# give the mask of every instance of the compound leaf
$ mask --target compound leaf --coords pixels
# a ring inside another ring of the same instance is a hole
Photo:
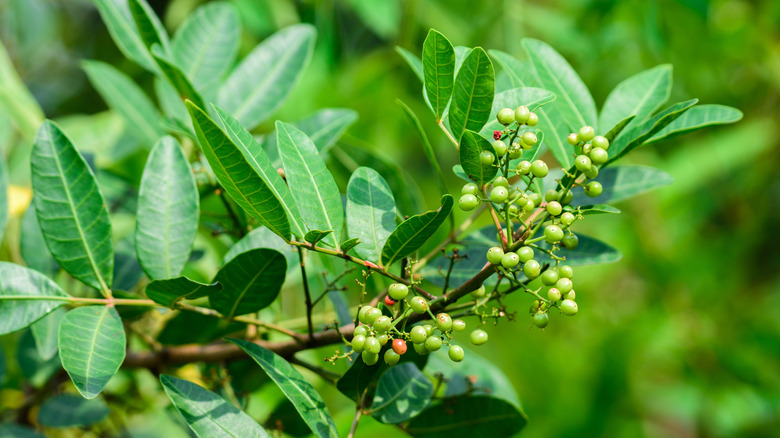
[[[600,133],[615,125],[627,116],[636,115],[636,122],[643,121],[657,110],[667,101],[671,93],[672,79],[672,65],[664,64],[642,72],[627,79],[620,83],[609,93],[599,116],[598,131]]]
[[[670,138],[692,131],[704,128],[708,126],[734,123],[742,119],[743,115],[741,111],[735,108],[721,105],[706,104],[708,105],[698,105],[691,108],[664,128],[659,131],[648,140],[646,144]]]

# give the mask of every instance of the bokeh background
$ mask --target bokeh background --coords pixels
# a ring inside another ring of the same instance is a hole
[[[530,330],[524,319],[490,329],[491,342],[481,351],[507,372],[530,419],[521,437],[775,437],[780,425],[780,184],[778,136],[780,75],[780,2],[725,0],[551,0],[547,1],[231,0],[241,10],[244,29],[243,54],[280,27],[299,22],[313,23],[319,32],[314,58],[294,93],[274,118],[293,122],[322,107],[354,108],[361,117],[340,142],[340,147],[376,151],[397,161],[417,182],[422,207],[438,206],[438,192],[417,134],[395,101],[398,97],[418,112],[445,170],[457,161],[456,152],[437,129],[421,98],[421,84],[394,49],[397,45],[419,54],[429,27],[445,33],[455,45],[500,49],[522,58],[521,38],[529,36],[546,41],[564,55],[588,85],[599,108],[610,90],[623,79],[661,63],[674,64],[672,102],[697,97],[701,102],[731,105],[745,112],[740,123],[669,140],[635,151],[624,161],[661,167],[675,177],[676,183],[619,205],[624,214],[593,217],[580,229],[620,249],[624,259],[616,264],[580,268],[577,272],[579,312],[576,318],[554,318],[547,330]],[[89,0],[0,0],[0,36],[17,70],[49,118],[96,113],[107,109],[79,66],[82,59],[97,59],[118,66],[151,92],[153,77],[121,56]],[[150,1],[170,31],[203,0]],[[360,430],[388,436],[399,432],[364,420]],[[342,396],[325,390],[333,407],[347,407]],[[528,304],[527,296],[512,301],[522,316]],[[9,120],[1,120],[0,137],[11,135]],[[446,172],[453,192],[460,186],[452,172]],[[338,419],[343,426],[353,413],[347,408]],[[268,121],[258,132],[272,130]]]

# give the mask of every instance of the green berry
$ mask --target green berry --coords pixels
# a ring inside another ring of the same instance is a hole
[[[608,155],[607,151],[601,148],[595,147],[590,151],[589,156],[593,164],[600,165],[606,163],[608,159]]]
[[[554,201],[558,201],[560,197],[560,193],[553,189],[549,189],[545,194],[544,199],[549,202]]]
[[[534,325],[539,328],[544,328],[548,325],[549,321],[549,316],[545,313],[542,312],[538,312],[533,316],[532,320]]]
[[[379,333],[383,333],[387,332],[390,328],[392,324],[392,319],[387,316],[381,315],[374,321],[373,326],[374,330]]]
[[[504,268],[508,269],[512,269],[516,267],[520,262],[520,258],[516,253],[512,252],[507,252],[502,258],[501,264]]]
[[[609,145],[609,141],[603,136],[595,136],[592,140],[592,145],[596,148],[601,148],[605,150],[608,149]]]
[[[522,124],[526,123],[529,119],[531,112],[526,106],[519,106],[514,113],[514,118],[518,124]]]
[[[562,265],[557,268],[559,275],[561,278],[565,278],[572,279],[573,277],[573,268],[570,266],[566,265]]]
[[[524,160],[519,163],[516,168],[516,172],[520,174],[527,175],[531,170],[531,166],[532,166],[530,162],[526,160]]]
[[[493,182],[493,186],[496,187],[501,187],[508,188],[509,186],[508,180],[504,177],[502,176],[498,176]]]
[[[443,332],[446,332],[452,329],[453,321],[449,314],[445,313],[440,313],[436,315],[436,320],[437,328]]]
[[[492,189],[490,196],[491,201],[495,203],[504,203],[508,198],[509,194],[507,188],[502,186],[497,186]]]
[[[562,224],[566,226],[568,226],[572,224],[575,220],[575,215],[570,212],[566,212],[562,214],[560,219]]]
[[[470,194],[475,195],[479,193],[479,187],[474,183],[466,183],[462,188],[462,195]]]
[[[395,339],[392,344],[392,350],[399,355],[401,355],[405,354],[407,350],[407,346],[406,342],[402,339]]]
[[[521,158],[523,153],[523,149],[518,145],[514,145],[510,148],[508,153],[511,160],[515,160]]]
[[[365,347],[366,338],[367,337],[361,334],[360,334],[354,336],[350,344],[352,349],[356,352],[359,353],[363,351]]]
[[[481,285],[479,288],[471,292],[471,295],[476,298],[481,298],[485,296],[486,294],[486,289],[484,285]]]
[[[449,358],[454,362],[461,362],[464,358],[465,354],[463,348],[457,345],[451,345],[449,349],[448,354]]]
[[[536,126],[538,123],[538,115],[535,113],[531,112],[527,121],[526,124],[531,127]]]
[[[481,164],[486,166],[491,165],[493,164],[495,160],[495,155],[491,152],[486,150],[482,150],[484,151],[481,151],[479,157]]]
[[[487,260],[493,264],[497,264],[501,263],[504,253],[503,249],[499,247],[493,247],[488,250],[487,255]]]
[[[502,157],[506,154],[508,149],[506,144],[502,141],[494,141],[493,146],[495,152],[498,157]]]
[[[593,147],[592,144],[588,143],[589,144],[584,144],[581,149],[582,154],[588,155],[591,151]]]
[[[577,133],[570,133],[567,138],[567,140],[570,145],[574,145],[578,144],[579,140],[579,137]]]
[[[364,346],[365,350],[370,352],[373,353],[377,354],[380,352],[381,348],[381,344],[377,338],[372,336],[370,336],[366,338]]]
[[[362,335],[367,335],[368,331],[367,326],[363,325],[359,325],[354,329],[353,334],[353,336]]]
[[[529,199],[523,207],[523,210],[527,212],[529,212],[536,208],[533,201]]]
[[[509,206],[509,209],[510,215],[515,216],[517,216],[520,212],[520,207],[518,207],[518,205],[513,204]]]
[[[563,230],[559,226],[555,225],[548,225],[544,231],[545,240],[550,243],[555,243],[561,241],[564,236]]]
[[[531,132],[527,132],[522,135],[522,142],[531,147],[535,145],[538,141],[538,139],[535,133]]]
[[[413,344],[413,347],[416,353],[420,355],[425,355],[429,353],[429,351],[425,348],[424,341],[423,343],[417,344]]]
[[[561,292],[556,288],[553,287],[548,290],[548,297],[551,301],[555,302],[561,300],[562,296]]]
[[[426,312],[428,308],[428,303],[423,297],[416,296],[410,300],[410,306],[415,313],[422,314]]]
[[[589,170],[584,172],[584,175],[589,179],[593,179],[597,177],[599,173],[599,169],[597,167],[593,167]]]
[[[390,366],[396,365],[399,361],[401,357],[400,355],[391,349],[390,349],[385,352],[384,356],[384,360],[387,365]]]
[[[565,278],[560,278],[556,283],[556,288],[563,294],[565,294],[572,290],[573,286],[572,280],[564,277]]]
[[[584,126],[579,130],[578,135],[580,140],[584,142],[587,142],[594,138],[595,134],[595,131],[593,127],[589,126]]]
[[[547,204],[546,208],[547,212],[553,216],[557,216],[561,214],[562,210],[562,207],[560,203],[556,201],[552,201]]]
[[[478,346],[485,344],[488,340],[488,334],[485,330],[477,329],[472,331],[469,337],[471,343]]]
[[[520,262],[525,263],[533,259],[534,257],[534,252],[532,248],[528,246],[522,246],[516,252],[520,260]]]
[[[365,324],[366,322],[366,315],[368,311],[373,307],[371,306],[362,306],[359,311],[358,316],[358,320],[363,323]]]
[[[576,298],[576,294],[574,290],[572,290],[570,291],[564,295],[564,298],[571,300],[575,300]]]
[[[563,314],[569,316],[573,316],[577,313],[578,309],[578,304],[574,301],[569,299],[565,299],[560,303],[560,308]]]
[[[498,111],[497,115],[497,119],[499,123],[506,126],[514,122],[514,111],[510,108],[503,108]]]
[[[434,332],[434,328],[433,326],[429,324],[422,325],[424,326],[422,327],[426,330],[426,334],[428,338],[429,337],[432,336]]]
[[[535,193],[535,192],[528,195],[528,199],[533,203],[534,207],[538,207],[541,204],[542,200],[542,196],[538,193]]]
[[[372,353],[367,350],[364,350],[361,355],[362,358],[364,363],[369,366],[374,365],[378,362],[379,356],[377,353]]]
[[[461,209],[465,211],[470,211],[474,209],[479,205],[480,201],[475,195],[471,194],[464,194],[459,200],[458,204]]]
[[[381,316],[382,316],[382,312],[379,308],[372,308],[367,311],[365,321],[363,321],[365,324],[372,325],[377,318]]]
[[[602,184],[597,181],[590,181],[584,188],[586,195],[593,197],[597,197],[602,193],[603,189]]]
[[[541,160],[535,160],[531,166],[531,171],[534,176],[540,178],[546,177],[549,171],[547,164]]]
[[[410,340],[415,344],[421,344],[425,342],[428,336],[426,331],[423,326],[414,326],[410,332]]]
[[[400,283],[393,283],[389,288],[388,293],[393,300],[398,301],[403,300],[408,295],[409,289],[407,285]]]
[[[575,166],[579,171],[584,172],[589,171],[592,167],[592,163],[590,158],[586,155],[580,155],[575,158]]]
[[[379,340],[380,345],[384,346],[388,341],[389,339],[388,335],[385,333],[384,333],[377,337],[378,342]]]
[[[555,284],[559,280],[559,275],[557,271],[549,269],[541,274],[541,280],[544,285],[551,286]]]
[[[460,332],[465,330],[466,328],[466,322],[460,319],[456,319],[451,322],[453,323],[452,328],[455,332]]]
[[[533,279],[539,276],[541,271],[541,267],[539,263],[535,260],[530,260],[524,264],[523,268],[523,272],[528,279]]]
[[[568,250],[572,250],[578,247],[578,238],[576,234],[570,233],[563,237],[562,241],[561,239],[562,246]]]
[[[563,198],[558,201],[563,205],[566,205],[572,202],[573,198],[573,194],[571,190],[569,190]]]
[[[424,344],[427,350],[432,352],[440,349],[442,345],[442,341],[440,337],[438,336],[432,336],[426,339],[425,344]]]

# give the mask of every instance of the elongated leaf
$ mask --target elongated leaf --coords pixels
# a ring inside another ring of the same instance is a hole
[[[37,215],[33,203],[26,210],[21,222],[20,251],[23,260],[28,267],[53,278],[59,267],[48,250],[42,233],[39,225]]]
[[[14,332],[30,325],[66,302],[68,295],[53,281],[36,271],[14,264],[6,262],[0,262],[0,335]],[[44,297],[51,297],[53,300],[45,300]]]
[[[133,19],[136,25],[138,33],[146,47],[149,48],[156,44],[161,46],[167,54],[168,50],[169,40],[167,32],[154,11],[149,5],[146,0],[128,0],[128,5]]]
[[[34,430],[30,428],[10,423],[0,424],[0,438],[45,438],[44,436],[38,433]]]
[[[529,61],[521,61],[509,54],[498,50],[491,49],[487,52],[497,63],[501,67],[503,72],[508,76],[513,87],[534,87],[538,86],[537,80],[534,73],[534,69]]]
[[[265,430],[248,415],[226,401],[218,395],[194,383],[166,375],[161,375],[160,379],[166,393],[187,424],[198,437],[205,438],[231,437],[236,438],[263,438],[270,437]]]
[[[286,261],[283,255],[277,251],[265,248],[260,248],[240,254],[222,267],[214,279],[223,286],[222,290],[211,290],[209,296],[209,301],[214,308],[228,318],[258,311],[270,305],[277,297],[285,278],[286,268]]]
[[[58,346],[58,337],[59,325],[67,311],[64,308],[60,307],[48,314],[31,325],[31,329],[37,350],[41,357],[45,360],[49,360],[57,354]]]
[[[442,117],[452,95],[455,70],[455,52],[453,46],[445,36],[431,28],[424,43],[422,58],[425,89],[429,100],[433,107],[434,114],[438,122]]]
[[[89,306],[74,309],[68,312],[60,323],[59,334],[59,352],[63,367],[68,373],[77,389],[85,398],[90,399],[97,396],[117,371],[125,358],[126,337],[121,319],[114,307],[102,306]]]
[[[184,299],[195,299],[209,295],[222,290],[223,286],[217,282],[210,284],[200,283],[183,276],[174,278],[158,280],[153,280],[146,286],[145,293],[147,297],[157,303],[170,308],[175,308],[177,303]]]
[[[197,89],[206,92],[215,86],[232,65],[237,54],[240,41],[241,25],[238,13],[233,5],[227,2],[206,3],[190,14],[174,35],[171,48],[172,58],[190,80]]]
[[[382,250],[381,261],[384,266],[389,268],[393,263],[412,254],[419,249],[437,230],[451,212],[453,204],[453,200],[452,196],[448,194],[441,198],[441,208],[427,212],[422,214],[413,216],[400,224],[388,238]]]
[[[404,103],[399,99],[395,100],[403,109],[416,129],[420,137],[423,144],[423,149],[429,162],[429,163],[436,173],[437,181],[441,194],[448,193],[446,182],[434,150],[430,143],[421,123],[415,113]]]
[[[289,94],[311,58],[316,32],[313,26],[305,24],[298,24],[286,28],[276,33],[255,48],[228,77],[219,90],[218,97],[219,106],[225,109],[250,130],[273,114]]]
[[[8,196],[8,179],[5,159],[2,153],[0,153],[0,243],[2,242],[8,218],[9,201]]]
[[[492,180],[499,168],[496,165],[495,150],[489,141],[477,133],[466,129],[461,138],[460,143],[459,153],[462,169],[469,178],[477,183],[480,187]],[[483,151],[488,151],[494,154],[494,163],[484,165],[480,159],[480,153]]]
[[[636,118],[636,115],[632,115],[623,119],[613,126],[604,136],[607,140],[611,143],[617,138],[628,125],[630,123]]]
[[[395,46],[395,50],[404,60],[409,66],[417,77],[419,78],[421,82],[424,82],[424,77],[422,60],[414,54],[403,48],[399,46]]]
[[[199,195],[191,168],[179,144],[174,138],[165,136],[160,140],[149,155],[140,184],[135,240],[138,259],[146,274],[152,279],[172,278],[179,275],[189,257],[198,227],[199,207]]]
[[[573,250],[564,249],[557,255],[566,257],[566,264],[573,266],[578,266],[611,263],[619,261],[622,257],[619,251],[610,245],[602,241],[592,237],[578,233],[576,233],[578,237],[578,246]],[[537,251],[535,258],[540,264],[548,264],[553,265],[554,261],[545,253]],[[544,248],[549,249],[552,247],[546,242],[543,241],[536,244]]]
[[[275,185],[269,183],[258,172],[258,167],[251,165],[252,156],[242,147],[233,142],[229,136],[201,109],[187,101],[187,105],[202,150],[217,178],[227,192],[243,209],[286,241],[290,240],[290,225],[283,200],[274,189]]]
[[[452,362],[447,355],[446,349],[442,348],[438,352],[431,353],[425,371],[429,375],[440,375],[444,377],[446,384],[445,397],[454,397],[470,394],[475,395],[488,395],[492,397],[502,399],[516,406],[521,406],[518,396],[511,382],[505,373],[489,359],[465,347],[465,359],[461,362]]]
[[[610,205],[604,204],[592,204],[590,205],[584,205],[580,207],[580,211],[582,215],[589,215],[609,213],[620,213],[620,210]]]
[[[404,430],[411,435],[417,438],[469,438],[480,435],[489,430],[491,436],[502,437],[512,437],[527,425],[527,418],[523,412],[511,404],[501,399],[484,396],[465,396],[447,400],[430,408],[411,420]]]
[[[636,122],[642,122],[662,106],[668,99],[671,93],[672,79],[672,65],[664,64],[642,72],[627,79],[616,86],[607,97],[599,117],[598,132],[602,132],[610,128],[626,117],[632,115],[636,115]]]
[[[61,394],[47,400],[42,404],[38,413],[38,420],[41,425],[47,427],[61,428],[65,427],[86,426],[91,425],[100,421],[108,415],[110,411],[104,402],[100,399],[85,400],[84,398],[69,394]]]
[[[323,230],[312,230],[307,232],[304,238],[306,242],[314,246],[315,246],[322,240],[327,236],[333,233],[333,230],[321,231]]]
[[[128,130],[134,137],[145,145],[150,147],[155,143],[164,132],[158,123],[161,116],[154,105],[140,88],[126,75],[108,64],[96,61],[83,61],[82,65],[91,83],[108,105],[125,119]]]
[[[603,169],[595,180],[602,184],[603,190],[599,197],[592,198],[585,195],[582,189],[573,190],[574,196],[573,205],[588,204],[605,204],[618,202],[641,194],[659,187],[671,184],[674,180],[670,175],[663,171],[652,167],[630,165],[632,166],[616,166]]]
[[[721,105],[710,105],[698,105],[693,107],[668,125],[659,131],[645,143],[646,144],[674,137],[685,133],[703,128],[708,126],[734,123],[742,119],[742,112],[735,108]]]
[[[106,25],[112,38],[122,53],[129,59],[135,62],[144,68],[152,72],[156,71],[156,65],[145,45],[143,39],[139,33],[128,4],[128,0],[92,0],[96,6],[101,16],[102,20]]]
[[[281,357],[258,345],[244,340],[229,339],[244,350],[250,357],[258,363],[273,381],[277,384],[284,394],[293,404],[298,412],[317,437],[338,437],[339,434],[324,402],[316,391],[293,366]]]
[[[262,227],[253,230],[232,246],[228,251],[223,260],[223,264],[227,264],[231,260],[240,254],[258,248],[267,248],[276,250],[283,254],[287,262],[288,271],[297,267],[299,260],[297,250],[276,235],[267,228]]]
[[[203,108],[205,105],[200,93],[195,89],[186,76],[178,67],[171,62],[163,52],[159,45],[152,46],[153,56],[163,74],[178,93],[181,98],[190,100],[199,107]]]
[[[493,101],[495,84],[493,66],[486,52],[482,48],[478,47],[471,50],[459,71],[455,80],[449,112],[449,121],[453,137],[458,141],[466,129],[479,132],[489,119]]]
[[[303,132],[291,125],[278,121],[276,125],[277,139],[280,154],[288,184],[295,188],[292,192],[292,196],[300,212],[307,229],[334,230],[335,235],[326,236],[325,242],[337,248],[339,243],[336,236],[341,236],[344,219],[341,196],[332,174],[327,169],[314,144]]]
[[[169,118],[161,122],[162,127],[169,132],[171,131],[170,125],[175,121],[177,124],[181,124],[189,128],[181,131],[189,133],[187,135],[194,139],[195,135],[191,132],[191,122],[184,101],[179,95],[176,90],[166,78],[157,77],[154,81],[155,94],[160,105],[165,115]],[[173,121],[169,121],[171,118]]]
[[[522,87],[518,88],[513,88],[496,94],[493,103],[489,121],[486,126],[479,133],[489,139],[492,138],[493,131],[498,130],[503,131],[504,126],[499,123],[496,118],[499,110],[506,107],[515,109],[519,106],[523,105],[534,111],[539,107],[555,100],[555,95],[549,91],[540,88],[528,87]]]
[[[0,94],[0,109],[17,128],[27,142],[33,141],[37,129],[45,117],[39,104],[18,73],[10,56],[4,45],[0,42],[0,82],[2,90]]]
[[[380,378],[371,408],[371,415],[380,422],[396,424],[407,420],[415,416],[427,407],[433,394],[433,385],[428,377],[422,374],[414,363],[404,363],[390,368]]]
[[[362,244],[353,249],[359,256],[369,261],[378,262],[383,246],[395,228],[395,220],[397,213],[393,196],[389,186],[379,173],[369,167],[359,167],[351,176],[347,189],[347,222],[348,236],[361,239]]]
[[[98,187],[91,169],[72,143],[56,124],[47,120],[40,128],[33,147],[31,159],[32,169],[32,185],[37,216],[49,250],[57,261],[68,273],[90,286],[104,291],[109,289],[112,283],[114,258],[111,225],[106,204]]]

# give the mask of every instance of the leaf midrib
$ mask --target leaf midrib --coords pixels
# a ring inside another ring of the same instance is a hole
[[[566,89],[562,85],[562,84],[553,73],[548,64],[540,55],[538,51],[535,48],[534,53],[536,58],[541,62],[538,63],[543,66],[547,73],[547,74],[555,84],[561,92],[560,94],[564,95],[565,98],[568,102],[573,110],[574,114],[578,117],[581,126],[585,126],[587,123],[577,107],[574,103]]]
[[[269,257],[264,266],[260,269],[258,271],[247,284],[241,292],[235,301],[227,318],[229,320],[233,318],[237,309],[239,305],[250,288],[255,282],[258,278],[264,274],[269,265],[273,262],[276,257],[274,256]]]
[[[108,313],[108,308],[106,305],[102,310],[102,314],[100,315],[97,323],[94,327],[94,331],[92,339],[91,346],[89,350],[88,355],[85,372],[85,391],[90,392],[89,385],[91,365],[94,354],[96,344],[100,326],[102,325],[103,321]]]

